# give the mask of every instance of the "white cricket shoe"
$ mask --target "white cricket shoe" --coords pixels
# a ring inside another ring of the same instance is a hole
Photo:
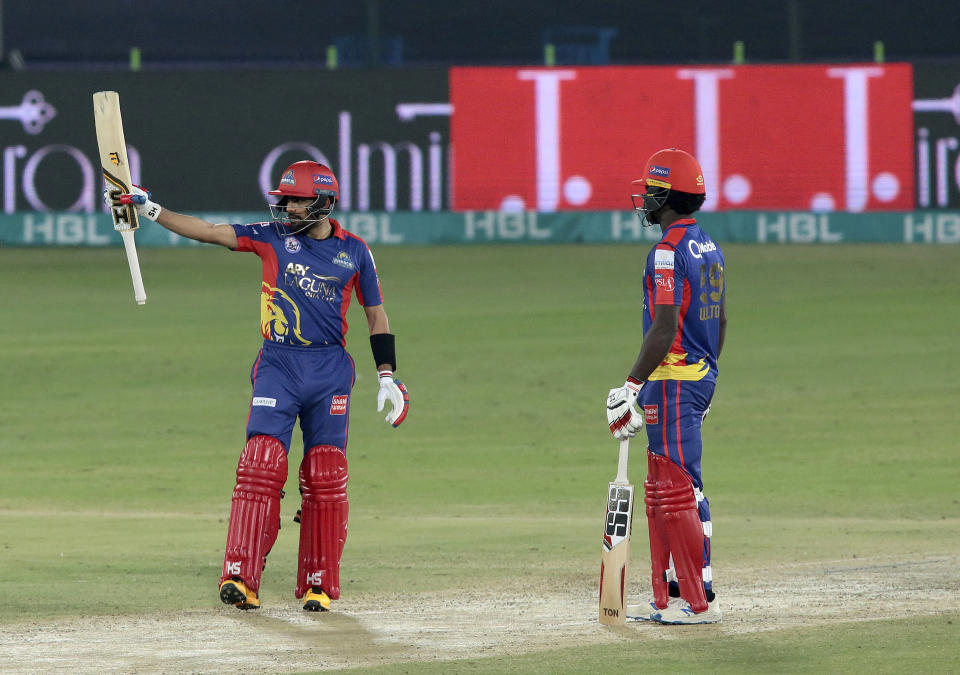
[[[653,600],[647,603],[636,605],[628,605],[626,609],[627,618],[636,621],[645,621],[660,622],[661,614],[664,610],[659,609]],[[669,597],[667,609],[673,608],[684,602],[681,598]]]
[[[708,603],[708,607],[704,612],[696,613],[691,609],[689,603],[684,600],[675,605],[671,604],[665,609],[660,612],[659,622],[663,624],[676,625],[717,623],[721,621],[722,615],[719,605],[719,600],[715,597],[713,602]]]

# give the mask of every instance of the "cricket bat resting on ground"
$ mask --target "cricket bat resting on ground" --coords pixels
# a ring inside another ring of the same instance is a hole
[[[620,440],[618,470],[616,478],[609,486],[603,536],[602,549],[599,607],[599,623],[606,625],[624,625],[626,618],[625,596],[634,500],[634,487],[628,482],[627,471],[629,440]]]

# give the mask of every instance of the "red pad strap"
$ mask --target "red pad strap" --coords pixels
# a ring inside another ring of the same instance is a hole
[[[658,523],[658,546],[662,546],[664,532],[672,555],[681,595],[696,613],[704,611],[708,608],[702,578],[704,541],[703,527],[699,517],[696,498],[691,479],[683,468],[664,457],[649,453],[649,464],[651,476],[645,484],[645,501],[649,515],[652,506],[654,513],[654,522]],[[663,564],[662,551],[655,558],[653,537],[651,533],[651,557],[654,565],[653,574],[657,575],[657,566]],[[658,592],[665,592],[666,582],[659,588],[654,582],[655,602],[660,606],[661,597]]]
[[[308,451],[300,467],[300,485],[303,501],[302,505],[300,542],[296,597],[301,598],[310,586],[320,586],[332,600],[340,597],[339,565],[347,534],[348,504],[346,489],[348,478],[347,461],[342,449],[334,446],[315,446]]]
[[[283,444],[275,438],[261,435],[249,438],[238,462],[236,485],[234,489],[221,582],[235,576],[240,577],[251,590],[258,593],[262,571],[266,563],[266,558],[276,540],[280,526],[280,504],[288,470],[287,456]]]

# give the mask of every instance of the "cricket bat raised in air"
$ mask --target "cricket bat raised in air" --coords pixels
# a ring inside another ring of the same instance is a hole
[[[132,181],[128,162],[120,109],[118,92],[101,91],[93,93],[94,117],[100,158],[105,185],[112,191],[127,194],[131,192]],[[123,239],[133,284],[136,304],[141,305],[145,303],[146,299],[134,238],[134,232],[139,226],[137,211],[133,205],[123,205],[111,208],[111,213],[115,230],[119,231]]]
[[[615,480],[609,484],[602,548],[599,605],[599,623],[607,625],[624,625],[626,618],[625,599],[634,498],[634,488],[628,481],[627,470],[629,447],[629,439],[620,441],[618,471]]]

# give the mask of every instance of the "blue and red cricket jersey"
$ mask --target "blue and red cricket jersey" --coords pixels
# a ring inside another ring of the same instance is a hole
[[[716,381],[719,344],[719,327],[720,307],[724,289],[724,258],[721,248],[691,219],[677,220],[666,229],[660,241],[648,254],[643,281],[644,298],[643,331],[645,336],[653,322],[656,304],[680,305],[678,331],[667,357],[648,379],[653,380]]]
[[[239,242],[236,250],[254,252],[261,258],[263,265],[261,292],[261,332],[266,341],[295,346],[344,345],[347,328],[346,315],[354,290],[361,305],[370,306],[382,304],[382,298],[373,257],[366,243],[360,238],[342,228],[337,221],[330,219],[334,234],[326,239],[319,240],[304,236],[279,236],[273,223],[233,226]]]
[[[237,251],[253,252],[261,258],[260,328],[264,343],[251,370],[253,392],[246,436],[268,435],[279,439],[289,452],[292,430],[298,416],[303,434],[305,451],[317,445],[332,445],[346,450],[350,397],[355,375],[353,360],[344,348],[347,329],[346,316],[353,292],[363,306],[381,305],[382,298],[374,260],[366,243],[331,219],[333,234],[324,240],[292,235],[281,236],[272,222],[233,226],[238,239]]]

